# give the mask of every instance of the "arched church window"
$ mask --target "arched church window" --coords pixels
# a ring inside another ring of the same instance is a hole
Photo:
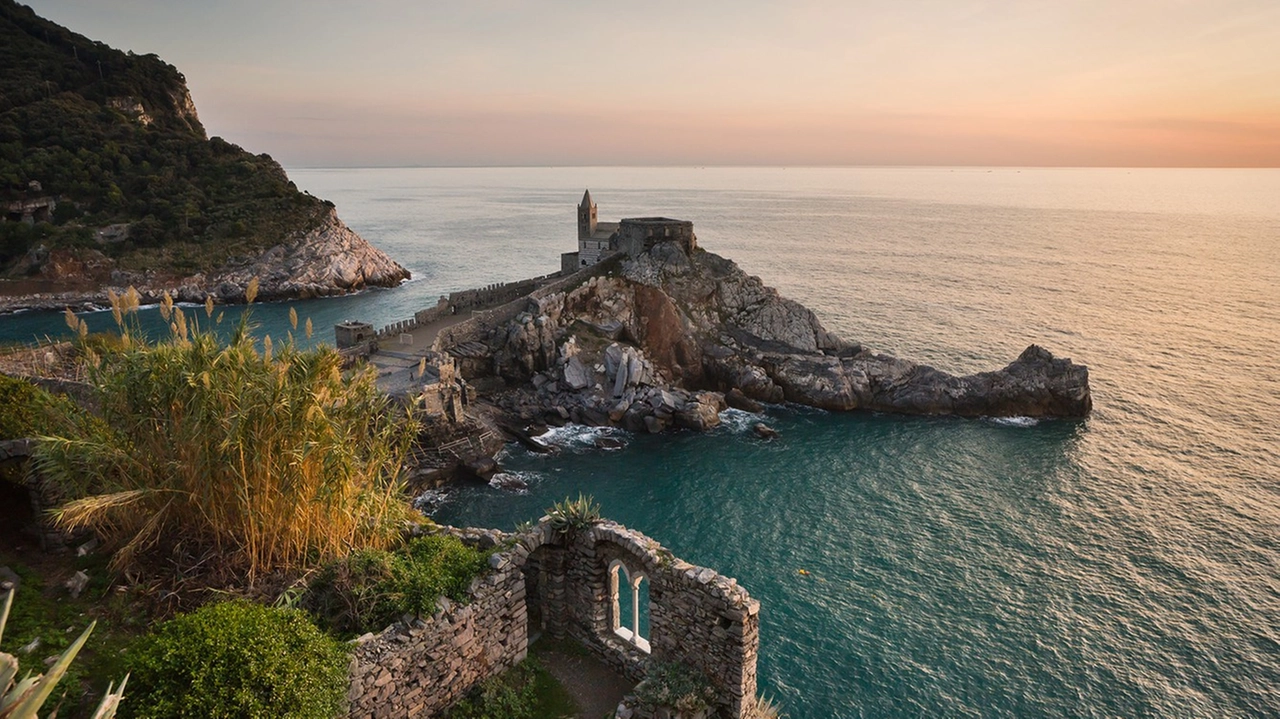
[[[609,566],[609,579],[611,603],[611,622],[613,633],[644,652],[650,652],[650,643],[642,634],[642,603],[648,605],[648,586],[643,584],[647,578],[642,572],[634,572],[619,560],[614,560]]]

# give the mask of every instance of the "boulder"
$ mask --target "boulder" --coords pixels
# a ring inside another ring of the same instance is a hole
[[[594,377],[590,369],[585,365],[581,361],[576,355],[569,358],[564,367],[563,374],[565,383],[571,388],[575,390],[581,390],[586,388],[592,384]]]
[[[496,460],[490,456],[481,454],[470,457],[466,459],[461,463],[460,468],[467,474],[482,481],[488,482],[499,472],[500,468]]]
[[[762,439],[773,439],[779,437],[780,433],[776,430],[763,423],[757,423],[752,426],[752,430],[755,435]]]
[[[493,475],[489,481],[489,485],[508,490],[523,490],[528,488],[528,483],[523,479],[516,475],[504,472],[500,472]]]
[[[758,414],[763,413],[764,409],[760,403],[744,395],[740,388],[735,387],[724,395],[725,402],[729,407],[743,411]]]
[[[719,413],[722,408],[718,393],[700,393],[693,401],[685,403],[682,409],[674,413],[673,417],[675,422],[678,426],[698,431],[706,431],[720,425]]]

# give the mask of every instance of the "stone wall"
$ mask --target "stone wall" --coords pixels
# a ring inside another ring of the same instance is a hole
[[[678,559],[647,536],[612,522],[597,523],[571,537],[555,532],[546,517],[537,526],[511,536],[496,531],[447,529],[467,542],[500,549],[490,559],[491,572],[473,582],[466,606],[444,602],[434,616],[396,623],[381,634],[360,639],[352,662],[349,698],[351,717],[428,717],[451,705],[477,683],[518,663],[526,654],[531,635],[570,636],[621,673],[635,680],[642,679],[651,661],[678,662],[703,675],[714,689],[714,716],[738,719],[755,704],[759,605],[736,581]],[[632,622],[618,615],[618,574],[649,581],[650,636],[637,642],[615,630]]]
[[[376,339],[383,340],[394,339],[403,333],[412,331],[448,316],[469,311],[478,308],[504,304],[523,297],[535,290],[540,285],[562,275],[558,272],[508,283],[496,283],[479,288],[464,290],[451,293],[446,297],[442,296],[434,307],[426,308],[415,313],[412,318],[396,321],[382,327],[376,334]]]
[[[42,550],[48,553],[63,552],[77,536],[54,528],[50,512],[68,499],[60,486],[49,480],[40,472],[29,466],[37,439],[26,438],[0,441],[0,465],[12,464],[10,471],[20,478],[21,493],[25,493],[29,507],[4,507],[5,512],[0,517],[0,521],[12,521],[15,517],[25,522],[28,518],[31,526],[22,528],[37,536]]]
[[[3,219],[16,222],[21,221],[30,224],[37,222],[49,222],[56,207],[56,200],[51,197],[42,197],[38,198],[17,200],[3,204]]]
[[[680,663],[704,675],[716,692],[714,704],[717,716],[738,718],[755,703],[756,691],[756,667],[759,633],[759,604],[734,580],[678,559],[644,534],[607,521],[590,528],[565,549],[564,608],[555,608],[554,594],[546,597],[552,613],[563,612],[567,633],[631,679],[642,679],[649,661]],[[625,580],[612,578],[614,562],[623,564],[627,576],[643,575],[648,583],[650,633],[647,652],[615,631],[616,627],[631,624],[627,617],[617,617],[616,591],[627,591]],[[529,596],[530,605],[544,600],[543,596]]]
[[[367,635],[357,640],[349,672],[348,716],[357,719],[413,717],[431,717],[458,701],[472,686],[517,664],[526,657],[528,637],[524,579],[519,567],[509,560],[510,551],[491,556],[492,571],[472,582],[466,604],[456,604],[443,597],[434,616],[399,622],[377,635]]]
[[[661,242],[677,242],[687,254],[691,255],[697,246],[692,222],[657,217],[622,219],[615,240],[615,249],[625,253],[630,257],[635,258],[648,249]]]
[[[504,328],[506,324],[530,308],[532,303],[558,292],[564,292],[596,276],[603,275],[616,267],[616,262],[621,256],[614,255],[592,266],[586,267],[542,286],[515,300],[489,310],[476,314],[464,321],[441,330],[433,345],[432,350],[444,352],[468,343],[485,343],[497,329]],[[465,371],[466,378],[471,379],[477,376],[475,371]],[[475,367],[475,363],[464,366],[464,370]]]

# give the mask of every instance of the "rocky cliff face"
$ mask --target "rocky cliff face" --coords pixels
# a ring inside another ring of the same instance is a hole
[[[351,230],[330,207],[317,225],[254,257],[230,262],[212,273],[180,276],[153,271],[132,272],[116,269],[113,262],[97,250],[75,252],[68,250],[32,251],[24,266],[18,268],[17,273],[31,278],[13,286],[17,290],[6,296],[0,295],[0,312],[31,308],[55,310],[106,305],[108,289],[119,293],[133,285],[143,296],[144,303],[157,300],[166,291],[178,301],[202,302],[210,295],[220,302],[241,302],[250,279],[258,277],[260,299],[310,298],[342,294],[376,286],[393,287],[409,277],[409,272]]]
[[[1004,369],[957,377],[923,365],[870,351],[828,332],[810,309],[783,297],[724,258],[698,250],[690,256],[673,243],[666,243],[566,292],[530,300],[528,310],[483,339],[492,352],[491,370],[522,389],[500,400],[528,421],[563,419],[659,431],[670,426],[704,428],[715,425],[715,412],[724,407],[724,395],[774,403],[788,401],[831,410],[870,410],[930,415],[1080,417],[1092,411],[1087,368],[1032,345]]]
[[[348,227],[330,209],[323,221],[316,227],[295,237],[292,241],[273,247],[250,261],[227,267],[210,282],[199,283],[189,291],[196,296],[212,291],[218,299],[237,301],[243,298],[244,288],[253,277],[260,280],[260,296],[266,299],[307,298],[342,294],[374,286],[388,287],[397,285],[411,274],[380,250],[371,245]]]

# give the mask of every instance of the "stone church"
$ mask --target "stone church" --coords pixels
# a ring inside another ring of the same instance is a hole
[[[698,246],[692,222],[661,217],[627,218],[617,222],[599,222],[597,206],[587,189],[577,209],[578,252],[562,253],[562,273],[567,274],[595,264],[617,252],[624,252],[633,258],[657,243],[670,241],[679,242],[686,253],[692,253]]]

